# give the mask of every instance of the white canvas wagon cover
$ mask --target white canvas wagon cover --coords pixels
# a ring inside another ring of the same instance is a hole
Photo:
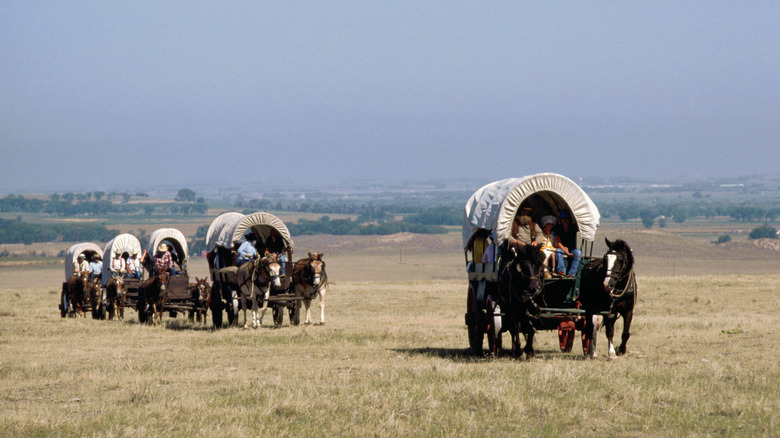
[[[236,222],[241,220],[244,216],[243,214],[236,212],[226,212],[214,219],[210,225],[206,235],[206,248],[207,252],[212,252],[217,246],[224,247],[232,247],[232,235],[230,232],[232,225]]]
[[[251,229],[262,241],[267,241],[272,229],[276,230],[282,238],[286,248],[293,249],[293,241],[286,225],[277,217],[272,214],[264,212],[257,212],[247,215],[242,215],[239,213],[226,213],[216,218],[210,227],[207,237],[207,251],[211,251],[217,246],[228,248],[233,248],[235,244],[243,238],[247,231]]]
[[[188,259],[188,248],[186,238],[179,230],[172,228],[163,228],[156,230],[151,234],[149,243],[147,250],[150,256],[153,256],[160,244],[164,241],[170,242],[174,248],[178,258],[177,262],[183,267],[185,266]]]
[[[65,261],[65,277],[67,281],[72,275],[74,266],[76,265],[78,256],[83,253],[87,258],[88,262],[94,254],[102,254],[102,249],[97,244],[90,242],[84,242],[82,243],[74,244],[66,250]]]
[[[140,259],[142,255],[141,253],[142,249],[139,241],[133,234],[125,233],[117,236],[107,243],[103,251],[103,261],[102,280],[104,284],[107,282],[111,275],[110,272],[110,261],[113,257],[114,252],[118,251],[122,254],[127,253],[128,257],[134,251],[138,251],[138,258]]]
[[[464,250],[468,247],[469,242],[478,230],[489,230],[494,237],[497,245],[503,244],[510,237],[513,220],[523,201],[532,196],[541,203],[548,214],[558,215],[562,209],[568,208],[584,240],[593,241],[600,219],[599,211],[587,194],[575,183],[568,178],[554,173],[541,173],[520,178],[512,178],[494,182],[482,187],[471,196],[465,206],[462,235]]]

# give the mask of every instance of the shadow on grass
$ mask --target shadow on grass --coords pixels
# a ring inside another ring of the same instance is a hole
[[[525,361],[530,360],[523,354],[520,358],[514,358],[510,350],[505,350],[498,358],[484,350],[481,354],[473,353],[469,348],[428,348],[416,348],[394,349],[394,352],[411,355],[417,355],[431,357],[436,357],[456,362],[472,362],[502,360],[520,360]],[[567,353],[560,352],[559,350],[545,349],[535,350],[535,355],[532,361],[564,360],[571,361],[581,361],[590,360],[590,358],[586,357],[579,351],[574,351]]]

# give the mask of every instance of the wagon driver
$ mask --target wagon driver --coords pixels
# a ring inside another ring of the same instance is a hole
[[[158,249],[154,256],[154,267],[158,273],[169,271],[173,276],[173,260],[171,254],[168,250],[168,245],[162,242],[158,247]]]
[[[78,275],[85,272],[89,273],[89,264],[86,260],[86,256],[82,253],[77,257],[77,262],[74,266],[73,270],[74,275]]]
[[[539,244],[537,238],[542,235],[542,232],[538,225],[535,223],[531,217],[531,213],[532,209],[529,207],[523,207],[513,220],[510,244],[516,246],[531,245],[538,246]]]
[[[239,247],[237,253],[238,254],[237,261],[237,266],[241,266],[245,262],[255,259],[258,255],[257,250],[255,247],[254,237],[253,233],[249,232],[244,236],[245,240]]]
[[[582,254],[581,250],[576,247],[576,240],[577,230],[571,224],[571,219],[569,211],[563,210],[560,214],[560,223],[554,229],[556,252],[556,266],[559,275],[567,275],[574,278],[577,272]],[[571,258],[571,263],[567,273],[565,269],[564,256]]]

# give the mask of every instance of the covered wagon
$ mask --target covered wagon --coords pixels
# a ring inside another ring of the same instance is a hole
[[[62,317],[66,316],[68,312],[73,310],[70,305],[68,298],[68,282],[75,273],[74,269],[77,265],[79,256],[84,255],[88,263],[96,255],[102,255],[103,251],[97,244],[90,242],[81,242],[73,245],[66,250],[64,263],[65,275],[65,280],[62,284],[61,297],[59,307]],[[89,301],[89,295],[84,296],[83,306],[84,310],[92,310]]]
[[[570,225],[577,233],[578,247],[582,253],[578,266],[568,275],[548,275],[541,282],[541,288],[533,298],[540,311],[536,321],[537,329],[549,330],[559,329],[562,350],[570,351],[575,327],[581,327],[582,312],[578,307],[581,268],[591,260],[594,239],[600,218],[599,210],[585,192],[569,178],[553,173],[542,173],[519,178],[512,178],[494,182],[477,190],[466,203],[463,215],[462,239],[468,278],[467,307],[465,318],[471,351],[482,353],[484,335],[488,335],[488,346],[492,353],[501,349],[502,311],[498,305],[500,276],[511,256],[513,223],[522,210],[529,214],[533,222],[538,223],[545,217],[559,218],[563,214],[570,217]],[[567,272],[566,266],[557,268]],[[563,263],[572,263],[572,258]]]
[[[280,252],[284,272],[291,272],[292,264],[293,241],[286,225],[278,218],[271,213],[259,212],[245,215],[237,212],[228,212],[219,216],[212,221],[206,235],[207,260],[214,290],[211,302],[212,317],[215,327],[222,327],[223,309],[227,311],[229,325],[234,323],[239,310],[238,289],[236,278],[239,263],[238,256],[239,246],[246,240],[245,236],[250,235],[256,250],[262,256],[267,249]],[[268,305],[273,308],[274,321],[277,325],[281,323],[284,308],[290,309],[291,322],[298,324],[300,308],[300,300],[294,297],[291,287],[291,277],[283,274],[280,288],[272,288]],[[277,248],[272,248],[272,241],[278,242]]]
[[[176,317],[179,312],[190,314],[195,311],[197,299],[190,288],[187,266],[189,258],[186,238],[179,230],[172,228],[161,228],[152,233],[142,261],[143,266],[148,275],[152,277],[156,275],[154,264],[154,256],[161,244],[165,244],[171,256],[174,265],[166,284],[166,291],[167,297],[164,307],[164,311],[169,313],[170,317]],[[144,294],[140,292],[136,305],[136,309],[139,314],[139,320],[143,322],[147,321],[150,314]]]

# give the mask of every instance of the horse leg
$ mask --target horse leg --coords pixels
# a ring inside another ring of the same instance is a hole
[[[270,286],[268,286],[264,292],[263,297],[263,305],[261,310],[261,314],[259,320],[259,325],[262,325],[262,321],[268,307],[268,301],[270,294]]]
[[[311,316],[311,308],[310,310],[311,302],[312,300],[309,298],[305,298],[303,301],[306,311],[306,316],[304,322],[304,324],[310,324],[312,323]]]
[[[258,305],[257,300],[255,296],[251,297],[252,308],[253,324],[253,328],[257,328],[261,325],[260,320],[258,316]]]
[[[529,360],[534,357],[533,340],[536,330],[533,326],[532,321],[531,323],[530,319],[525,323],[524,333],[526,337],[526,344],[523,350]]]
[[[324,289],[320,291],[320,298],[321,318],[321,324],[325,324],[325,289]]]
[[[249,324],[247,318],[247,297],[245,292],[242,287],[241,291],[240,289],[240,294],[241,306],[244,318],[244,324],[243,329],[248,329],[249,328]],[[249,297],[252,298],[254,297]]]
[[[627,342],[631,336],[629,331],[633,316],[633,310],[630,310],[622,315],[623,319],[622,341],[617,351],[617,355],[624,355],[627,351]]]
[[[592,315],[590,319],[591,319],[589,327],[590,329],[589,335],[590,337],[589,349],[588,353],[591,358],[596,358],[597,356],[596,346],[597,342],[597,333],[599,326],[598,315]]]
[[[616,320],[616,316],[610,315],[604,318],[604,322],[605,332],[608,343],[608,357],[612,358],[616,357],[616,354],[613,341],[614,333],[614,329]]]
[[[511,339],[512,347],[512,354],[514,358],[518,358],[522,356],[522,353],[520,341],[520,332],[517,324],[513,322],[513,323],[509,325],[509,330]]]

